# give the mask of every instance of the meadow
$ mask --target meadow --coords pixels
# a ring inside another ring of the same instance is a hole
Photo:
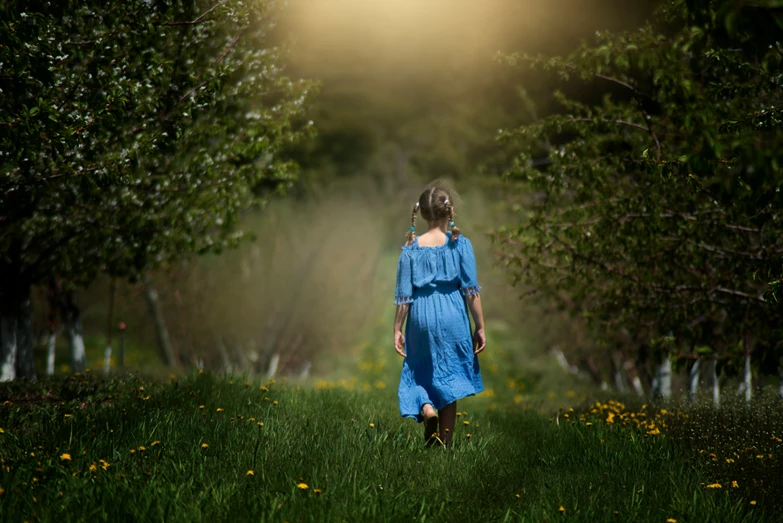
[[[108,379],[88,374],[3,385],[0,412],[0,521],[289,521],[567,521],[722,522],[783,521],[780,484],[783,425],[780,402],[773,398],[761,399],[753,411],[729,404],[718,416],[706,406],[683,411],[673,407],[625,404],[618,401],[592,401],[547,413],[510,400],[500,405],[498,395],[461,401],[453,449],[425,448],[420,424],[399,418],[392,385],[346,379],[334,381],[255,380],[240,376],[201,373],[152,380],[129,374]],[[741,420],[742,412],[755,413]]]

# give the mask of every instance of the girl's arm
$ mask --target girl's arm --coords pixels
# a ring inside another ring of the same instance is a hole
[[[395,349],[402,357],[406,357],[404,342],[405,344],[404,335],[402,332],[402,326],[406,319],[410,306],[409,302],[408,304],[397,305],[394,324],[394,341]]]
[[[475,331],[473,336],[474,354],[478,354],[485,348],[486,342],[486,338],[484,328],[484,323],[482,307],[479,293],[469,295],[465,297],[475,324]]]

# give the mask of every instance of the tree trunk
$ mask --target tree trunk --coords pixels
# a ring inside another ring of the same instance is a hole
[[[54,331],[51,331],[48,337],[47,344],[47,376],[53,376],[55,371],[55,355],[56,339],[56,335]]]
[[[622,365],[621,360],[616,351],[610,351],[609,355],[611,364],[611,369],[617,391],[623,393],[627,391],[627,386],[622,370]]]
[[[779,381],[778,394],[780,399],[783,400],[783,357],[781,357],[779,364]]]
[[[14,380],[16,377],[16,356],[17,352],[16,333],[16,317],[4,313],[0,315],[0,381],[5,382]]]
[[[145,296],[147,300],[149,310],[154,319],[159,349],[165,363],[169,366],[174,367],[178,366],[170,340],[164,317],[160,306],[158,293],[149,275],[150,274],[144,274]]]
[[[656,373],[653,382],[654,384],[652,394],[653,397],[662,397],[668,400],[671,396],[671,381],[672,367],[670,358],[668,353],[664,353],[662,361],[656,365]]]
[[[694,362],[690,369],[689,373],[688,396],[690,402],[695,401],[697,395],[699,383],[700,374],[701,358],[697,358]]]
[[[742,384],[740,388],[744,395],[746,403],[750,403],[752,399],[752,382],[751,359],[750,351],[746,351],[744,357],[744,362],[743,379]]]
[[[86,368],[86,355],[81,320],[81,312],[75,301],[73,291],[67,291],[65,295],[65,301],[63,307],[62,316],[71,355],[72,369],[72,373],[83,372]]]
[[[716,353],[714,354],[710,362],[709,377],[710,375],[710,384],[712,391],[712,398],[714,407],[719,407],[720,401],[720,391],[718,378],[717,371],[717,366],[718,362]]]
[[[16,377],[28,380],[36,380],[36,375],[34,357],[34,350],[33,313],[30,286],[25,286],[20,289],[16,326]]]
[[[272,355],[268,368],[267,373],[267,378],[272,378],[276,374],[278,367],[280,359],[280,354],[281,353],[277,352]]]

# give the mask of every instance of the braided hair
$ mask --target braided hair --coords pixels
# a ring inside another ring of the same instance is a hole
[[[425,190],[421,195],[418,202],[414,206],[412,210],[410,231],[406,234],[406,245],[411,245],[415,240],[415,226],[416,214],[420,211],[424,219],[430,222],[441,223],[446,220],[452,232],[452,242],[456,240],[462,232],[454,225],[454,207],[449,194],[445,189],[433,186]]]

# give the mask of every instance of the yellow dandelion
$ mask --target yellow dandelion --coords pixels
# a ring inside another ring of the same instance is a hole
[[[156,440],[152,442],[150,446],[153,447],[160,445],[160,441],[158,440]]]
[[[218,408],[217,407],[216,412],[220,413],[224,411],[224,409],[222,408]]]
[[[268,392],[269,389],[266,386],[262,385],[261,384],[260,389],[263,392]]]
[[[301,482],[297,484],[297,487],[302,490],[305,490],[309,488],[309,487],[306,483],[302,482]]]
[[[667,518],[666,523],[677,523],[677,520],[673,518]]]
[[[374,423],[370,423],[369,426],[370,428],[374,428],[375,427]]]
[[[717,483],[713,483],[705,486],[707,487],[705,488],[722,488],[722,486],[721,484],[716,482]]]
[[[759,459],[763,459],[764,457],[764,455],[762,454],[756,455],[756,458]]]
[[[517,499],[521,499],[519,498],[521,497],[519,493],[515,494],[515,496]]]
[[[466,420],[467,421],[463,421],[463,425],[467,426],[468,424],[469,426],[470,422]]]
[[[200,409],[204,409],[205,407],[204,405],[200,405],[199,408]]]
[[[35,457],[35,453],[34,452],[30,452],[30,455],[31,457]]]
[[[252,470],[248,470],[246,474],[248,476],[254,476],[254,471]]]
[[[466,439],[470,439],[471,438],[471,434],[469,433],[468,432],[465,436]]]
[[[586,422],[586,424],[584,425],[588,426],[592,426],[592,422]]]
[[[276,399],[274,402],[273,400],[273,405],[278,405],[278,401]]]
[[[732,458],[726,458],[726,463],[733,463],[736,461]]]
[[[99,460],[100,465],[103,470],[107,470],[111,465],[110,463],[102,459]]]
[[[751,500],[749,503],[752,505],[756,505],[757,504],[756,500]]]
[[[565,512],[565,510],[564,506],[560,506],[558,509],[558,512],[562,513],[561,514]]]
[[[130,449],[130,454],[134,454],[136,451],[135,449]]]
[[[202,443],[201,446],[201,448],[205,449],[208,448],[209,445],[206,443]]]
[[[324,491],[321,489],[316,488],[312,491],[316,494],[320,494]]]
[[[254,417],[250,417],[249,419],[248,417],[248,422],[256,421],[255,420],[255,418]]]
[[[735,480],[731,482],[731,487],[734,488],[738,488],[739,486],[737,481]]]
[[[70,461],[71,459],[71,455],[68,453],[63,453],[60,457],[60,459],[66,461]]]
[[[93,463],[89,466],[89,470],[93,472],[97,471],[97,465]]]
[[[139,451],[143,452],[147,450],[145,446],[139,446],[138,449]]]
[[[1,427],[0,430],[0,434],[3,434],[5,432]]]
[[[64,414],[64,418],[69,418],[73,416],[70,414]]]
[[[259,427],[263,427],[264,425],[264,423],[262,422],[257,422],[257,426]]]
[[[2,488],[0,488],[0,496],[4,494],[5,490]]]

